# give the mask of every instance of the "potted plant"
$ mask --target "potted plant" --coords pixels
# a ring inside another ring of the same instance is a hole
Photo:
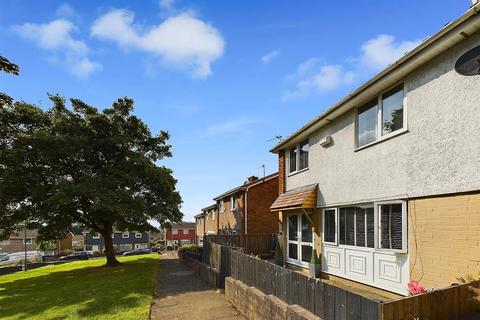
[[[277,238],[277,240],[275,246],[275,253],[274,260],[276,265],[283,266],[283,255],[281,247],[279,242]]]
[[[316,249],[313,249],[312,254],[312,256],[309,265],[309,269],[311,277],[318,278],[320,277],[321,266],[320,261],[317,254]]]

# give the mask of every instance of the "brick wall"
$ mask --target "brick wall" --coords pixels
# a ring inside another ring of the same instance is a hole
[[[223,198],[224,202],[225,212],[219,212],[218,217],[219,217],[218,222],[218,230],[237,230],[237,234],[242,234],[243,226],[242,222],[244,205],[244,196],[243,192],[235,194],[238,204],[238,209],[234,212],[231,211],[231,205],[230,201],[231,197],[229,196]],[[220,209],[220,203],[218,200],[217,204]]]
[[[204,221],[205,221],[203,216],[201,217],[196,218],[196,232],[197,236],[202,237],[204,237],[203,236],[205,232],[205,225]]]
[[[286,189],[285,182],[285,163],[286,165],[285,156],[285,152],[286,151],[283,150],[279,151],[278,156],[279,164],[278,162],[279,172],[278,170],[279,176],[278,189],[280,194],[284,193]]]
[[[277,197],[279,188],[278,185],[279,177],[274,177],[252,187],[248,190],[247,199],[247,234],[261,234],[274,233],[278,232],[278,220],[275,213],[270,211],[270,207]]]
[[[289,305],[272,295],[266,295],[255,287],[249,287],[240,281],[227,276],[225,279],[225,298],[247,318],[251,319],[268,320],[273,319],[306,320],[322,320],[320,318],[298,305]]]
[[[205,233],[208,234],[217,234],[218,230],[218,212],[215,208],[213,215],[213,220],[212,220],[210,212],[210,210],[208,211],[209,213],[205,215]]]
[[[442,287],[458,281],[457,277],[468,275],[478,275],[480,271],[480,193],[472,194],[456,195],[418,199],[409,201],[408,210],[409,229],[410,275],[411,280],[419,280],[424,287]]]

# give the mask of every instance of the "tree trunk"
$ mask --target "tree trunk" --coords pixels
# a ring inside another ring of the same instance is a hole
[[[119,264],[119,261],[116,259],[114,250],[113,246],[112,235],[112,231],[107,231],[102,234],[102,235],[104,239],[104,248],[107,261],[106,264],[107,267],[115,266]]]

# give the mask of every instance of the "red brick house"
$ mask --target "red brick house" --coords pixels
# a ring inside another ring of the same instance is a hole
[[[278,232],[278,221],[270,213],[270,207],[278,196],[279,187],[278,184],[278,173],[275,173],[260,179],[254,176],[248,178],[243,185],[234,188],[214,198],[217,205],[218,219],[216,219],[217,224],[218,234],[239,234],[243,235],[264,234],[270,234]]]
[[[166,229],[166,239],[168,245],[179,244],[187,242],[193,243],[195,241],[196,233],[196,226],[194,222],[182,222],[180,223],[172,223],[170,228]]]

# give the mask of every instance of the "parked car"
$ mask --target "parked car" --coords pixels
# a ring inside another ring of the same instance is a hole
[[[90,258],[90,254],[87,252],[74,252],[66,256],[63,256],[59,258],[60,261],[64,261],[83,260],[87,260]]]
[[[4,262],[9,260],[9,256],[6,254],[0,254],[0,262]]]
[[[134,249],[136,250],[128,251],[123,253],[123,256],[127,256],[138,255],[147,254],[151,253],[151,250],[149,249]]]

